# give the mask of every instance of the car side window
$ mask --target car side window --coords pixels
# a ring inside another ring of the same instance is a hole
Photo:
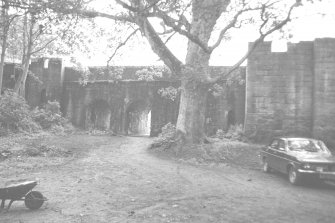
[[[277,141],[279,140],[273,140],[273,141],[270,145],[270,147],[274,149],[278,149],[279,142]]]
[[[282,140],[279,141],[278,149],[283,151],[284,149],[285,151],[285,142]]]

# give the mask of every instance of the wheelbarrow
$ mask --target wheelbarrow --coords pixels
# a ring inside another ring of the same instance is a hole
[[[8,211],[14,201],[24,201],[26,207],[30,209],[31,210],[35,210],[40,208],[47,199],[40,192],[31,190],[37,185],[37,181],[22,181],[24,182],[15,183],[7,185],[3,188],[0,188],[0,200],[2,200],[0,208],[0,212],[4,209],[6,200],[10,200],[9,204],[8,205],[7,209]]]

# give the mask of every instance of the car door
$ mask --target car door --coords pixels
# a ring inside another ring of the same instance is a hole
[[[276,158],[275,162],[277,167],[277,170],[281,172],[286,173],[287,171],[286,169],[289,162],[287,152],[286,145],[284,140],[280,139],[278,142],[278,145],[276,153],[275,151]]]
[[[279,140],[278,139],[274,139],[267,147],[267,151],[266,149],[267,155],[267,159],[269,167],[274,168],[272,169],[278,170],[278,165],[277,154],[279,144]]]

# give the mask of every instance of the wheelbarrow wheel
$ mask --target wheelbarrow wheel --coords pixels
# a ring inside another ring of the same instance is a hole
[[[30,191],[25,197],[25,206],[30,209],[33,210],[39,209],[43,204],[44,203],[44,199],[43,194],[37,191]]]

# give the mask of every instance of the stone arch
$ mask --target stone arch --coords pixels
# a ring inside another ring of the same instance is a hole
[[[150,135],[151,127],[151,107],[149,103],[143,100],[137,100],[135,101],[129,102],[126,111],[125,130],[126,134],[139,135]]]
[[[96,99],[91,101],[87,107],[86,114],[86,128],[90,128],[102,130],[109,130],[110,128],[111,108],[109,104],[106,100],[100,99]]]

